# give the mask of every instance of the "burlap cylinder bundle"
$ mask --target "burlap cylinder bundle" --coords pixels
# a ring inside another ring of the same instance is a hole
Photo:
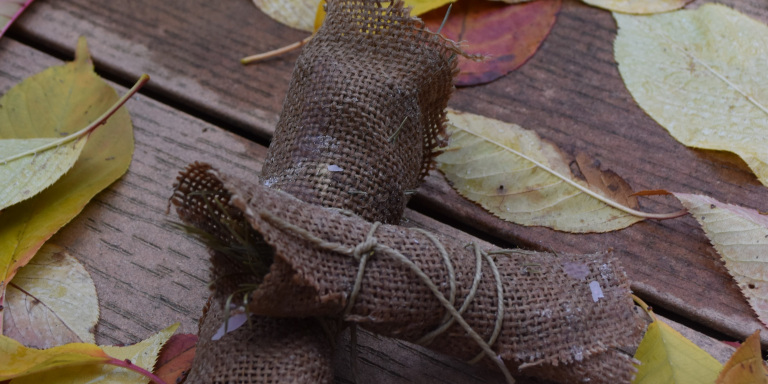
[[[299,58],[262,174],[264,185],[284,190],[310,203],[349,210],[369,219],[395,223],[399,221],[408,198],[428,170],[438,134],[443,131],[445,118],[444,110],[453,88],[452,78],[456,71],[454,52],[459,51],[445,40],[423,30],[399,1],[384,9],[373,1],[332,1],[328,2],[326,21]],[[214,303],[201,323],[201,341],[189,381],[208,382],[230,377],[252,377],[252,381],[235,382],[267,382],[251,373],[284,363],[287,369],[302,361],[286,359],[326,350],[325,340],[308,338],[317,320],[310,319],[294,322],[281,332],[276,321],[257,317],[255,328],[241,328],[216,342],[211,341],[206,333],[220,327],[224,319],[223,307],[229,296],[254,283],[254,268],[243,268],[243,258],[231,255],[255,244],[257,254],[269,253],[260,247],[261,241],[241,215],[222,204],[225,192],[209,186],[203,174],[208,168],[192,166],[180,181],[173,199],[180,216],[187,224],[197,228],[215,240],[212,249]],[[326,382],[331,376],[326,355],[314,354],[322,364],[305,364],[316,370],[315,380],[294,380],[296,375],[270,376],[270,382]],[[298,333],[265,351],[246,345],[269,343],[271,339],[260,332],[259,327],[265,325],[276,334]],[[227,359],[233,353],[241,354],[239,360]],[[207,195],[196,195],[190,191],[205,191]],[[302,340],[308,344],[303,346],[291,340]]]
[[[444,130],[446,105],[453,90],[452,78],[457,70],[455,57],[459,50],[450,42],[425,30],[419,22],[409,16],[409,11],[399,0],[386,8],[380,8],[377,1],[330,0],[324,24],[304,49],[296,64],[280,118],[262,172],[262,182],[267,186],[284,191],[312,204],[340,208],[355,207],[355,212],[367,220],[394,223],[399,221],[408,199],[428,171],[439,134]]]
[[[639,343],[640,326],[633,311],[626,276],[610,254],[552,256],[548,254],[517,251],[486,253],[447,237],[397,226],[371,223],[356,216],[307,204],[281,192],[232,179],[208,169],[206,184],[213,185],[223,182],[231,196],[228,204],[238,209],[273,250],[274,262],[250,301],[250,311],[262,315],[284,317],[327,316],[341,318],[377,333],[423,344],[434,350],[468,360],[477,356],[481,350],[463,327],[454,322],[442,333],[423,339],[452,318],[446,316],[446,308],[418,274],[402,260],[393,257],[393,249],[420,270],[444,298],[450,298],[469,327],[490,344],[495,354],[514,372],[567,382],[616,383],[629,381],[634,370],[631,357],[621,350],[631,350]],[[367,259],[361,273],[360,265],[364,255]],[[484,356],[481,361],[489,364],[491,360]]]

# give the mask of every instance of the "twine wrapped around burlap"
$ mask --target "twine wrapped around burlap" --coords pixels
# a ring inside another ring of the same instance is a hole
[[[453,90],[452,79],[456,71],[455,46],[438,36],[424,30],[421,23],[409,17],[409,11],[398,1],[383,9],[374,1],[330,0],[324,25],[304,49],[296,65],[282,114],[264,167],[262,180],[265,185],[284,190],[310,203],[349,210],[369,219],[395,223],[399,221],[408,198],[428,170],[438,136],[444,129],[446,104]],[[240,213],[223,204],[225,192],[208,184],[204,175],[208,168],[191,166],[186,174],[180,178],[173,199],[182,220],[206,234],[204,240],[212,245],[214,303],[201,321],[200,334],[201,340],[188,382],[328,382],[331,377],[326,340],[311,337],[316,330],[317,319],[292,320],[282,329],[274,319],[256,318],[254,327],[242,327],[214,342],[209,339],[224,321],[224,305],[231,296],[258,282],[262,265],[242,265],[254,255],[261,255],[271,262],[270,249],[264,249],[260,236],[253,231]],[[261,327],[267,327],[274,334],[286,335],[284,344],[262,332]],[[273,347],[266,350],[253,346],[265,343]],[[298,369],[295,374],[289,370],[301,366],[315,370]],[[239,296],[234,296],[234,303],[241,303]],[[312,355],[317,361],[304,361]]]
[[[512,372],[568,382],[613,383],[629,382],[634,371],[631,356],[621,351],[633,349],[639,341],[640,325],[633,310],[626,276],[610,254],[556,256],[532,252],[504,250],[486,252],[453,239],[419,230],[368,222],[356,216],[304,203],[286,194],[225,177],[214,170],[206,170],[206,185],[217,185],[216,180],[222,180],[231,196],[228,204],[241,210],[246,218],[274,250],[274,263],[249,302],[251,311],[260,315],[295,317],[318,316],[340,317],[377,333],[423,344],[434,350],[468,360],[479,359],[487,364],[501,359]]]
[[[402,215],[407,201],[429,169],[436,145],[445,126],[445,109],[453,88],[452,80],[457,70],[455,56],[461,53],[457,47],[439,36],[424,30],[421,22],[409,16],[409,12],[399,0],[386,8],[380,8],[377,1],[336,0],[328,2],[325,22],[303,51],[296,64],[280,118],[262,172],[263,185],[284,191],[312,204],[338,208],[359,207],[356,212],[366,220],[397,223]]]

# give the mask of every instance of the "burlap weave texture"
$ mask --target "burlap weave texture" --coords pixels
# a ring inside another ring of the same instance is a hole
[[[262,315],[295,317],[316,316],[342,317],[376,333],[415,342],[445,322],[445,310],[421,279],[401,263],[380,252],[379,246],[394,249],[405,255],[435,283],[446,298],[450,296],[450,273],[438,250],[442,245],[451,262],[455,284],[455,308],[461,307],[472,288],[478,263],[474,248],[444,236],[434,235],[434,240],[422,231],[389,225],[380,225],[370,234],[373,224],[358,217],[306,204],[280,192],[230,179],[211,170],[211,177],[224,180],[233,197],[230,203],[244,212],[246,218],[275,251],[275,258],[269,273],[251,298],[251,311]],[[593,383],[628,382],[634,370],[631,357],[621,350],[631,350],[639,343],[640,325],[633,311],[626,277],[615,259],[609,254],[581,255],[554,255],[519,251],[506,251],[492,255],[501,279],[494,278],[490,263],[483,261],[476,291],[462,315],[470,326],[487,341],[494,332],[497,314],[501,313],[503,322],[492,348],[514,372],[523,367],[522,374],[556,379],[565,382],[589,380]],[[474,358],[481,351],[460,326],[454,324],[428,344],[428,348],[464,359]],[[364,269],[359,293],[351,304],[351,295],[359,269],[359,261],[353,257],[355,253],[373,252]],[[497,282],[501,282],[504,311],[499,312]],[[302,229],[317,239],[311,241],[287,225]]]
[[[399,221],[409,197],[429,169],[434,148],[444,127],[447,102],[453,90],[452,78],[457,70],[455,56],[459,51],[448,41],[423,29],[419,22],[411,18],[401,2],[395,2],[387,8],[379,8],[376,1],[338,0],[328,2],[325,23],[303,50],[296,64],[280,118],[262,172],[263,185],[287,192],[308,203],[339,208],[354,207],[358,214],[368,220],[395,223]]]
[[[382,10],[376,2],[332,0],[328,5],[326,22],[299,58],[264,170],[264,184],[285,190],[311,203],[350,210],[373,220],[399,222],[410,192],[427,171],[433,148],[444,123],[444,109],[452,90],[455,60],[446,41],[421,29],[399,1]],[[205,175],[208,166],[191,166],[179,183],[174,199],[179,214],[186,223],[212,236],[219,244],[212,249],[213,304],[201,324],[201,344],[190,380],[205,382],[227,377],[250,377],[255,381],[305,382],[289,372],[281,378],[255,374],[260,370],[275,373],[282,361],[289,368],[302,361],[286,360],[289,356],[308,356],[311,351],[322,350],[325,340],[303,338],[309,345],[301,346],[286,340],[291,349],[274,348],[261,354],[251,346],[235,344],[269,342],[257,329],[239,329],[218,342],[209,341],[207,333],[223,323],[223,305],[232,294],[257,280],[239,265],[243,258],[232,257],[232,247],[238,247],[237,253],[254,243],[258,254],[270,252],[260,247],[261,237],[250,229],[239,213],[222,204],[227,192],[211,187]],[[326,356],[319,356],[326,366],[306,365],[317,370],[320,383],[330,379]],[[279,326],[272,319],[258,318],[256,326],[267,324],[280,335]],[[286,330],[304,335],[300,321]],[[314,319],[302,321],[311,330]],[[233,353],[240,354],[238,361],[227,357]]]
[[[219,309],[224,304],[213,301],[200,322],[199,339],[196,349],[195,362],[185,383],[227,384],[274,383],[315,383],[329,384],[333,382],[333,373],[331,369],[331,351],[324,332],[319,323],[313,319],[281,319],[265,317],[251,317],[251,324],[242,326],[214,341],[213,337],[225,320],[224,312]]]

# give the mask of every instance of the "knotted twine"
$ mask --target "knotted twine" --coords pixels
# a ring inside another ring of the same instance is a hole
[[[445,108],[453,88],[452,79],[456,71],[455,54],[460,51],[451,43],[425,30],[422,23],[410,17],[402,2],[396,1],[384,9],[374,1],[330,0],[324,25],[303,51],[297,63],[263,172],[265,185],[285,190],[304,200],[315,204],[349,210],[372,220],[398,223],[408,199],[428,170],[438,135],[444,130]],[[244,327],[224,336],[220,342],[202,342],[189,380],[207,382],[236,376],[240,382],[279,380],[287,382],[308,382],[291,375],[276,375],[273,366],[282,359],[289,368],[303,362],[285,359],[293,354],[291,348],[274,349],[256,356],[255,350],[231,345],[243,340],[255,342],[264,336],[255,330]],[[244,220],[221,204],[223,193],[206,188],[205,166],[192,167],[179,179],[173,200],[183,221],[214,235],[225,247],[249,248],[240,240],[259,243],[260,239],[251,232],[240,234]],[[238,257],[233,258],[217,249],[212,249],[214,302],[201,324],[201,338],[209,337],[224,318],[222,306],[245,287],[257,284],[261,278],[238,272]],[[320,356],[319,377],[315,382],[330,380],[327,356]],[[242,352],[240,357],[253,367],[247,369],[229,357],[235,352]],[[320,339],[303,338],[315,343],[313,350],[323,350]],[[277,326],[272,320],[259,318],[257,322]],[[305,328],[311,329],[315,321],[307,318]],[[306,331],[297,323],[299,336]],[[239,236],[228,234],[234,227]],[[233,376],[227,370],[240,372]]]
[[[594,383],[629,382],[634,371],[631,356],[622,351],[634,349],[639,340],[641,326],[633,310],[626,277],[614,257],[609,254],[555,256],[548,254],[510,250],[484,252],[442,235],[391,225],[371,223],[358,217],[306,204],[280,192],[253,185],[210,171],[210,178],[221,180],[232,196],[229,203],[238,209],[274,250],[274,261],[263,281],[250,300],[250,311],[266,316],[289,317],[321,316],[340,317],[378,334],[427,343],[429,348],[467,360],[473,359],[484,350],[483,364],[497,364],[480,341],[491,347],[493,354],[514,372],[566,382],[590,380]],[[484,261],[478,270],[479,253]],[[499,281],[503,300],[499,301]],[[446,321],[446,311],[454,322]]]
[[[513,370],[523,369],[522,373],[564,381],[627,382],[633,370],[621,348],[632,344],[633,320],[625,315],[622,295],[628,291],[623,274],[609,255],[565,256],[564,262],[588,267],[586,273],[577,286],[563,278],[564,266],[553,262],[548,255],[514,253],[490,262],[491,254],[438,237],[433,242],[427,234],[416,231],[393,234],[391,226],[378,225],[348,242],[339,242],[349,228],[340,226],[325,234],[338,239],[318,236],[317,228],[283,217],[278,207],[257,211],[258,220],[247,213],[254,200],[231,199],[222,195],[221,203],[229,208],[239,200],[239,208],[261,234],[271,233],[282,241],[266,236],[277,257],[266,278],[277,293],[285,293],[283,303],[271,303],[260,287],[251,298],[251,308],[257,313],[280,316],[339,316],[382,334],[427,343],[434,349],[467,359],[485,356],[476,349],[494,348],[498,359],[483,358],[484,364],[500,359]],[[265,169],[265,184],[287,191],[304,200],[342,209],[357,208],[357,213],[368,220],[396,223],[411,192],[428,168],[430,153],[442,124],[446,94],[435,103],[418,91],[388,80],[380,66],[408,54],[384,50],[378,62],[364,51],[368,47],[379,50],[374,36],[387,36],[390,30],[415,23],[410,19],[385,19],[402,13],[400,4],[383,10],[369,2],[339,1],[329,3],[328,31],[342,31],[317,40],[319,47],[328,50],[312,60],[299,60]],[[349,266],[334,259],[334,251],[313,248],[304,238],[304,249],[293,250],[316,259],[305,266],[287,258],[285,239],[303,241],[290,226],[307,231],[325,242],[339,244],[359,256],[359,260],[336,251],[335,257],[346,256]],[[439,50],[438,61],[416,61],[453,74],[455,48],[426,33],[422,34]],[[606,311],[590,311],[585,301],[584,281],[598,278],[606,301],[592,306]],[[338,281],[319,281],[305,270],[326,262],[326,269],[345,269],[344,274],[322,273]],[[379,243],[394,250],[418,268],[411,269],[401,260],[386,259]],[[406,83],[427,80],[416,87],[429,88],[431,80],[441,76],[424,76],[424,69],[415,76],[405,76]],[[551,331],[535,321],[540,316],[567,323]],[[364,102],[367,92],[354,93],[367,86],[380,95]],[[431,244],[426,249],[401,243],[406,240]],[[295,202],[279,194],[280,207],[292,206]],[[395,169],[390,176],[382,177],[382,163]],[[616,322],[607,321],[609,309],[618,309]],[[390,151],[386,144],[402,144],[406,151]],[[344,76],[345,71],[373,71],[360,76]],[[493,275],[493,263],[499,263],[499,273],[489,280],[480,277]],[[408,134],[418,138],[423,150],[414,152],[414,140]],[[533,263],[541,276],[529,280]],[[255,195],[266,196],[263,189],[247,187]],[[236,331],[230,342],[248,340]],[[218,179],[219,174],[206,170],[204,178]],[[363,58],[358,66],[343,66],[358,57]],[[400,66],[415,62],[407,58],[395,61]],[[327,215],[327,211],[314,211],[317,220]],[[621,324],[626,333],[616,332],[612,324]],[[513,316],[503,308],[516,308],[520,313]],[[508,287],[507,280],[529,289]],[[279,219],[290,225],[279,231]],[[272,225],[261,216],[274,215]],[[377,110],[386,111],[386,124]],[[420,160],[420,167],[412,167],[413,159]],[[376,286],[381,281],[390,282],[388,287]],[[418,169],[417,178],[406,167]],[[383,72],[385,82],[375,84]],[[439,262],[447,254],[451,262]],[[585,334],[595,342],[579,338]],[[608,275],[598,273],[601,265]],[[504,295],[498,293],[500,280]],[[441,90],[452,90],[443,83]],[[487,262],[481,266],[480,254]],[[330,102],[322,100],[328,93]]]

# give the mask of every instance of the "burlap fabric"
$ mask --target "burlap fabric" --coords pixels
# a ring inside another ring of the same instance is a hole
[[[453,90],[452,79],[457,70],[455,56],[459,51],[453,44],[425,30],[418,20],[411,18],[401,2],[395,2],[387,8],[379,8],[376,1],[337,0],[328,2],[325,22],[303,51],[296,64],[281,116],[262,171],[263,185],[285,191],[311,204],[340,208],[357,207],[356,212],[366,220],[397,223],[402,215],[406,202],[428,170],[439,135],[444,129],[447,102]]]
[[[242,326],[215,341],[211,339],[227,320],[224,308],[229,299],[234,307],[243,303],[243,291],[259,283],[272,260],[272,249],[266,246],[261,236],[248,225],[242,213],[228,204],[231,196],[218,181],[209,177],[210,166],[198,163],[190,166],[178,180],[172,201],[181,219],[188,225],[200,230],[201,239],[210,247],[213,279],[211,286],[214,291],[199,323],[199,339],[193,364],[185,383],[198,384],[218,383],[225,384],[276,383],[331,383],[333,378],[332,367],[332,351],[326,334],[315,319],[279,319],[251,316],[251,324]]]
[[[200,323],[199,340],[196,349],[195,362],[185,383],[227,383],[231,384],[262,383],[332,383],[331,357],[332,353],[328,344],[326,335],[319,323],[314,319],[280,319],[265,317],[251,317],[251,326],[245,325],[215,341],[211,339],[225,320],[224,312],[217,307],[222,303],[212,302],[209,310],[205,311]]]
[[[370,219],[395,223],[399,221],[408,198],[426,172],[438,135],[444,128],[444,109],[453,88],[452,77],[455,73],[454,47],[442,39],[421,29],[399,2],[383,10],[373,1],[329,1],[325,24],[299,58],[264,170],[264,184],[287,191],[308,202],[350,210]],[[327,382],[331,376],[328,359],[326,340],[310,337],[316,330],[315,319],[295,320],[281,329],[277,321],[258,317],[254,328],[243,327],[214,343],[209,337],[224,323],[223,307],[230,295],[258,282],[260,264],[243,266],[243,260],[253,260],[254,253],[270,260],[269,249],[263,249],[260,236],[253,231],[240,213],[222,204],[227,192],[209,184],[204,174],[207,166],[192,167],[179,181],[173,201],[181,218],[207,235],[206,242],[212,246],[213,304],[201,323],[201,343],[188,382]],[[273,334],[286,335],[284,344],[262,332],[265,325]],[[302,360],[313,355],[319,364]],[[265,343],[273,346],[266,350],[256,347]],[[292,374],[290,368],[305,367]],[[240,304],[239,295],[233,301]]]
[[[403,255],[429,278],[443,297],[453,299],[453,306],[460,309],[467,325],[491,345],[493,352],[515,373],[566,382],[617,383],[629,381],[634,370],[631,357],[621,350],[631,350],[639,343],[640,325],[633,311],[626,276],[611,255],[553,255],[520,251],[486,254],[453,239],[399,226],[373,224],[358,217],[304,203],[280,192],[230,179],[210,169],[206,173],[210,186],[223,179],[232,197],[229,203],[238,208],[274,250],[274,261],[269,272],[251,298],[250,310],[261,315],[295,317],[318,316],[340,317],[377,333],[423,344],[434,350],[469,360],[482,352],[462,326],[454,322],[442,333],[423,339],[450,319],[445,308],[414,270],[392,256],[392,249]],[[359,279],[360,263],[366,254],[368,258]],[[488,364],[492,361],[484,356],[481,360]],[[360,290],[353,295],[356,284]]]

